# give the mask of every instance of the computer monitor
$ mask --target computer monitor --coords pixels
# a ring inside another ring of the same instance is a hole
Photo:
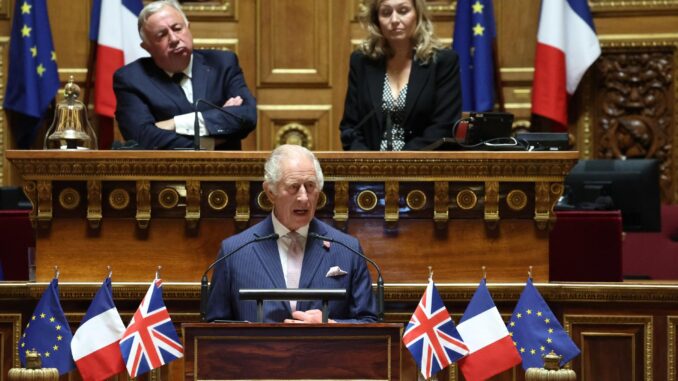
[[[575,209],[595,209],[620,210],[622,215],[622,222],[624,231],[633,232],[659,232],[661,228],[661,207],[659,181],[659,164],[657,160],[651,159],[631,159],[627,160],[580,160],[565,179],[565,196],[568,204],[572,205]]]

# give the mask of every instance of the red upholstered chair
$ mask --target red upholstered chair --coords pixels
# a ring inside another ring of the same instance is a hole
[[[29,216],[30,210],[0,210],[0,262],[2,266],[4,274],[4,280],[28,280],[28,251],[29,247],[35,247],[35,233],[30,223]]]
[[[622,226],[621,213],[617,211],[556,211],[556,224],[550,233],[549,242],[549,281],[614,282],[622,281]]]

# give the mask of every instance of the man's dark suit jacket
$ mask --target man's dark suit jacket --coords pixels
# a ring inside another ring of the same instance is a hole
[[[342,322],[373,322],[377,320],[370,276],[364,260],[337,243],[325,244],[319,240],[308,237],[302,265],[299,288],[347,289],[347,300],[329,301],[329,318]],[[251,244],[215,266],[212,278],[211,291],[206,315],[207,321],[220,320],[244,320],[256,322],[256,301],[239,301],[239,289],[286,288],[285,280],[276,240],[268,240]],[[244,243],[274,232],[271,215],[268,218],[248,229],[223,241],[218,259]],[[333,228],[317,219],[312,219],[308,230],[338,240],[361,252],[358,240]],[[264,322],[281,322],[287,318],[291,318],[291,309],[289,301],[269,301],[264,303]],[[322,308],[321,301],[297,301],[297,309],[303,311]],[[326,276],[332,266],[338,266],[348,274],[338,276]]]
[[[461,87],[459,75],[459,62],[457,54],[449,49],[438,50],[435,58],[425,65],[415,59],[411,68],[405,105],[404,132],[405,143],[404,150],[419,150],[443,137],[452,137],[452,126],[461,116]],[[359,52],[354,52],[351,56],[348,88],[345,101],[344,113],[340,126],[342,145],[345,150],[379,150],[385,127],[385,116],[382,110],[384,84],[386,69],[386,59],[374,60]]]
[[[139,59],[117,70],[114,76],[114,89],[117,100],[116,117],[123,137],[127,140],[133,140],[146,149],[190,148],[193,144],[193,136],[178,135],[173,131],[166,131],[155,126],[156,122],[170,119],[178,115],[193,112],[193,105],[189,102],[180,86],[172,81],[167,74],[155,64],[151,57]],[[231,52],[194,50],[193,55],[192,80],[194,99],[204,99],[221,107],[228,98],[239,96],[244,100],[241,106],[223,108],[233,115],[226,115],[202,103],[197,106],[202,113],[209,135],[227,141],[216,149],[226,149],[237,150],[241,148],[241,139],[245,138],[256,127],[256,101],[247,87],[236,55]]]

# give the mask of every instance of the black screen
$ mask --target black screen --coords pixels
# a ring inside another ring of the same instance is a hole
[[[621,210],[623,227],[624,231],[635,232],[657,232],[661,230],[661,208],[659,184],[659,163],[652,159],[632,159],[628,160],[580,160],[565,179],[565,197],[568,203],[576,209]]]

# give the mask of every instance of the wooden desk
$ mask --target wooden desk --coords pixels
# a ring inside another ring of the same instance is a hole
[[[316,216],[358,237],[366,254],[381,265],[386,283],[414,283],[426,280],[428,265],[433,266],[437,282],[477,282],[482,275],[480,266],[487,266],[489,276],[495,281],[524,281],[528,267],[533,265],[533,276],[538,281],[548,281],[548,229],[554,220],[553,206],[562,193],[564,177],[577,160],[578,152],[317,152],[326,178]],[[208,264],[214,260],[221,240],[263,219],[272,208],[262,191],[263,165],[269,152],[123,151],[8,151],[6,156],[24,180],[23,189],[33,204],[31,219],[37,229],[37,281],[47,281],[52,278],[54,265],[60,266],[62,281],[99,281],[109,265],[113,266],[117,281],[150,281],[158,265],[163,266],[162,277],[168,281],[197,281]]]

